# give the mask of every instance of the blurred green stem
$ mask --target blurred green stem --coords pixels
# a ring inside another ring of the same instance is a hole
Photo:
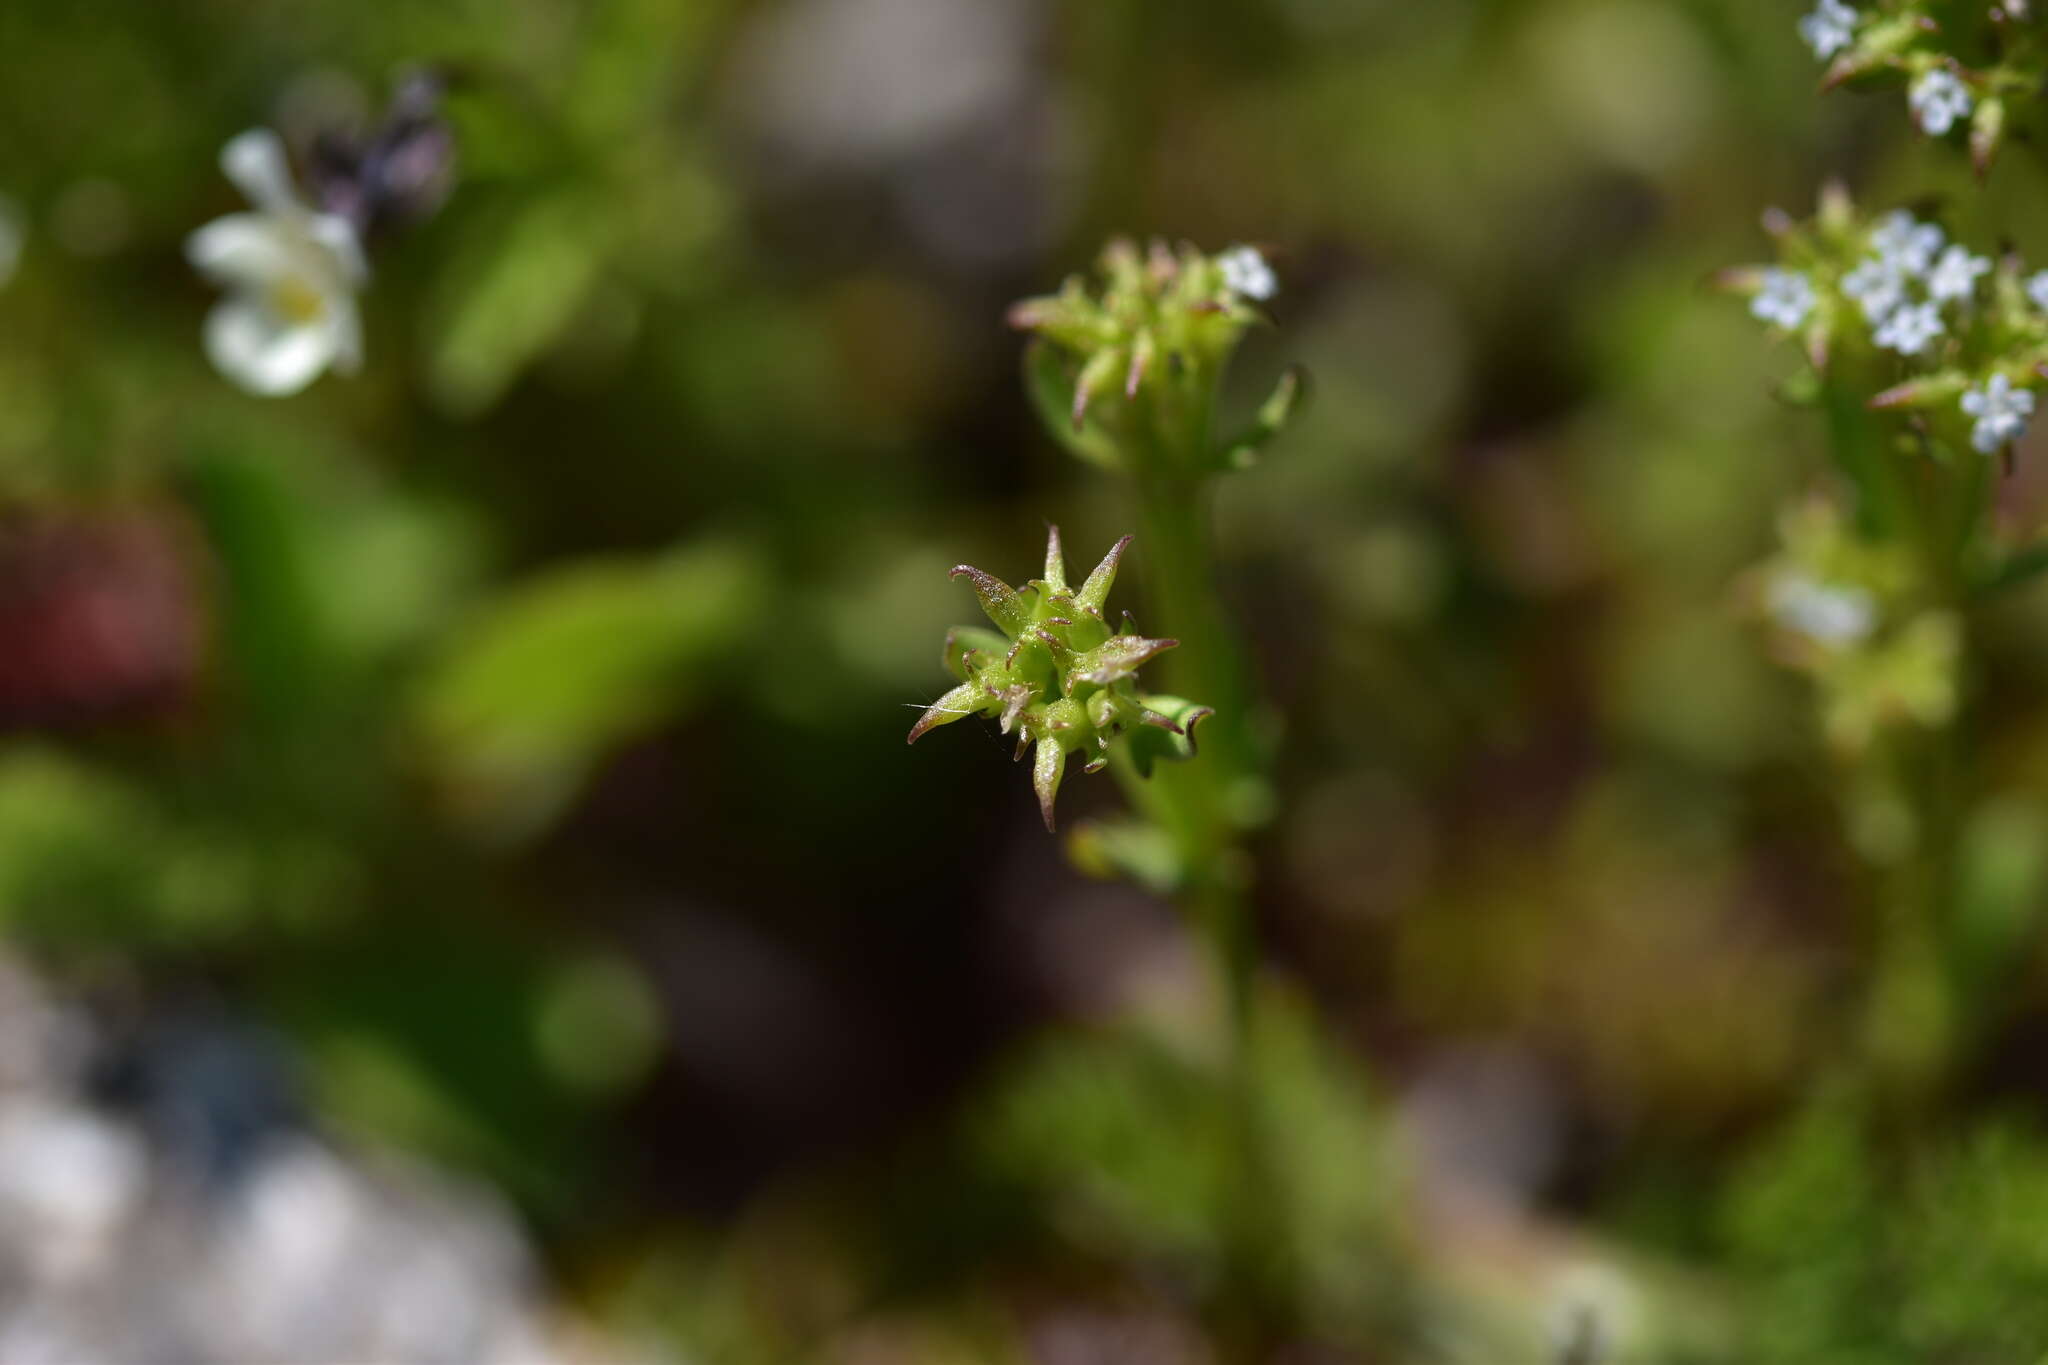
[[[1250,725],[1252,690],[1241,640],[1216,583],[1207,480],[1157,463],[1135,480],[1149,613],[1182,644],[1164,658],[1170,690],[1215,706],[1216,714],[1197,731],[1201,749],[1194,762],[1156,766],[1149,781],[1127,783],[1135,802],[1172,837],[1183,873],[1178,897],[1189,924],[1205,941],[1227,1013],[1226,1100],[1229,1143],[1221,1232],[1227,1281],[1217,1306],[1219,1332],[1232,1353],[1250,1359],[1262,1350],[1282,1279],[1278,1268],[1284,1239],[1274,1197],[1255,1066],[1257,945],[1250,896],[1250,860],[1243,845],[1248,813],[1255,811],[1265,776]]]
[[[1969,741],[1966,704],[1971,659],[1969,565],[1984,526],[1991,482],[1985,473],[1989,458],[1962,451],[1944,461],[1928,448],[1910,451],[1888,446],[1869,415],[1838,412],[1832,425],[1838,461],[1862,465],[1860,490],[1879,507],[1865,522],[1870,534],[1907,540],[1920,559],[1926,607],[1951,613],[1959,629],[1957,714],[1943,727],[1905,735],[1896,748],[1896,778],[1911,807],[1912,847],[1886,880],[1872,989],[1866,1003],[1862,1040],[1881,1090],[1907,1116],[1930,1101],[1954,1066],[1961,1022],[1948,968],[1947,948],[1956,892]]]

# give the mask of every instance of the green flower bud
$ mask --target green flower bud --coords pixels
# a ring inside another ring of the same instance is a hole
[[[1185,245],[1175,250],[1155,241],[1146,251],[1123,239],[1107,247],[1099,264],[1100,286],[1092,288],[1079,277],[1069,278],[1057,294],[1026,300],[1011,309],[1011,324],[1038,334],[1026,360],[1027,385],[1050,433],[1079,458],[1127,471],[1139,464],[1178,466],[1183,473],[1207,473],[1244,465],[1290,416],[1299,384],[1291,374],[1264,407],[1250,433],[1217,441],[1209,422],[1222,372],[1245,331],[1262,320],[1256,304],[1273,296],[1278,282],[1258,251],[1241,245],[1212,257]]]
[[[2007,122],[2007,105],[2002,97],[1990,96],[1978,102],[1970,123],[1969,144],[1973,167],[1980,177],[1987,174],[2005,133]]]
[[[907,736],[911,744],[931,729],[977,714],[996,720],[1002,733],[1018,735],[1016,758],[1034,750],[1033,782],[1048,830],[1054,828],[1054,801],[1070,755],[1080,755],[1087,773],[1106,767],[1115,740],[1142,732],[1149,738],[1143,748],[1133,743],[1130,757],[1142,776],[1156,757],[1193,757],[1195,726],[1212,711],[1177,698],[1147,696],[1136,689],[1135,676],[1142,665],[1179,642],[1110,629],[1104,607],[1130,536],[1119,541],[1077,589],[1068,585],[1058,529],[1050,527],[1044,575],[1019,589],[984,571],[963,565],[952,570],[952,577],[967,579],[999,633],[976,627],[958,627],[948,633],[941,661],[960,682],[928,707]]]

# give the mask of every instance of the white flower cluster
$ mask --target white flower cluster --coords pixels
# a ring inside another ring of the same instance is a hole
[[[1942,310],[1951,304],[1967,307],[1976,293],[1978,281],[1993,269],[1990,261],[1954,243],[1944,247],[1944,234],[1938,226],[1916,221],[1911,214],[1901,209],[1886,217],[1871,235],[1872,254],[1841,278],[1842,293],[1857,303],[1872,326],[1876,344],[1906,356],[1918,356],[1947,329]]]
[[[1981,453],[1990,454],[2019,439],[2024,433],[2035,406],[2035,396],[2029,389],[2015,388],[2007,374],[1999,373],[1991,376],[1982,387],[1966,391],[1959,401],[1964,413],[1973,419],[1971,444]]]
[[[1811,314],[1816,304],[1816,293],[1810,278],[1804,273],[1771,267],[1764,272],[1760,287],[1751,300],[1750,309],[1753,316],[1789,331],[1797,329]]]
[[[1878,606],[1873,594],[1858,586],[1823,583],[1804,572],[1785,573],[1770,585],[1765,605],[1779,627],[1825,648],[1838,649],[1858,644],[1870,635],[1878,623]]]
[[[1858,15],[1856,10],[1841,0],[1819,0],[1817,8],[1799,20],[1798,30],[1801,37],[1813,51],[1817,59],[1827,61],[1852,42]]]
[[[1868,254],[1838,280],[1841,294],[1860,308],[1876,346],[1909,357],[1922,357],[1976,302],[1981,282],[1994,270],[1992,261],[1946,239],[1942,229],[1901,209],[1885,216],[1870,233]],[[1992,454],[2023,437],[2036,407],[2036,395],[2006,373],[1990,373],[1981,383],[1962,392],[1958,406],[1969,420],[1971,445],[1981,453]],[[1749,304],[1753,317],[1790,332],[1800,328],[1819,306],[1818,288],[1812,274],[1775,267],[1763,270]],[[2024,292],[2035,307],[2048,314],[2048,269],[2027,278]]]
[[[1278,278],[1257,248],[1238,244],[1215,258],[1226,288],[1240,297],[1255,301],[1268,301],[1278,293]]]
[[[1970,116],[1975,106],[1974,96],[1961,75],[1949,67],[1934,67],[1921,73],[1908,87],[1908,105],[1915,123],[1929,136],[1942,137]],[[1854,43],[1861,13],[1845,0],[1817,0],[1816,9],[1798,19],[1798,34],[1821,62],[1830,61]]]
[[[1915,120],[1924,132],[1933,137],[1945,136],[1960,119],[1968,117],[1974,106],[1973,97],[1964,82],[1952,71],[1945,68],[1935,68],[1923,73],[1908,89],[1908,103]]]

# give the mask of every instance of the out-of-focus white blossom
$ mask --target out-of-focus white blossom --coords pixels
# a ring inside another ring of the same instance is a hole
[[[1972,444],[1979,452],[1990,454],[2019,439],[2024,433],[2035,406],[2035,396],[2030,390],[2014,387],[2006,374],[1993,374],[1981,389],[1971,389],[1962,395],[1960,404],[1965,414],[1973,418]]]
[[[1969,116],[1974,104],[1973,97],[1959,77],[1945,68],[1936,68],[1926,72],[1913,83],[1908,94],[1909,105],[1917,123],[1930,136],[1940,137],[1948,133],[1959,120]]]
[[[1918,276],[1927,272],[1944,245],[1945,234],[1937,224],[1919,222],[1909,211],[1901,209],[1889,213],[1872,232],[1871,244],[1886,267],[1909,276]]]
[[[1877,257],[1865,261],[1840,279],[1843,293],[1860,306],[1867,320],[1874,324],[1881,322],[1906,301],[1905,277],[1898,268]]]
[[[1965,300],[1975,293],[1976,280],[1992,271],[1992,263],[1988,258],[1974,255],[1958,243],[1946,248],[1927,276],[1927,292],[1937,303]]]
[[[1852,42],[1858,12],[1841,0],[1819,0],[1818,8],[1798,21],[1798,32],[1819,60],[1826,61]]]
[[[1876,628],[1878,612],[1873,594],[1858,586],[1825,584],[1804,573],[1790,573],[1775,579],[1768,592],[1766,606],[1778,626],[1831,649],[1860,643]]]
[[[251,200],[255,211],[228,215],[199,228],[187,239],[186,254],[195,267],[228,291],[208,317],[204,340],[211,361],[230,379],[254,394],[283,395],[301,390],[329,366],[346,373],[360,364],[361,336],[355,297],[368,275],[355,230],[344,218],[311,210],[300,198],[292,182],[281,141],[271,131],[258,128],[235,137],[222,151],[221,168]]]
[[[2028,298],[2039,308],[2048,311],[2048,268],[2031,275],[2025,286]]]
[[[1944,333],[1945,327],[1935,303],[1904,304],[1894,309],[1873,334],[1876,344],[1904,355],[1919,355],[1934,338]]]
[[[1774,268],[1765,270],[1760,288],[1751,301],[1752,316],[1788,330],[1796,329],[1811,315],[1816,303],[1816,293],[1809,277],[1803,273]]]
[[[1226,288],[1240,297],[1257,301],[1271,300],[1278,291],[1278,278],[1261,253],[1253,247],[1241,245],[1231,248],[1217,257],[1216,263],[1222,274]]]

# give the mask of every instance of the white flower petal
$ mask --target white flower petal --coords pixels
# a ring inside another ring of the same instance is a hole
[[[304,207],[296,192],[281,139],[269,129],[259,128],[241,133],[226,144],[221,155],[222,171],[258,208],[271,213],[304,212]]]
[[[359,285],[367,279],[369,271],[360,241],[353,225],[346,219],[334,214],[318,213],[312,215],[306,224],[307,235],[333,256],[341,278],[351,285]]]
[[[1867,590],[1856,586],[1825,584],[1797,571],[1772,583],[1766,605],[1781,627],[1826,647],[1837,648],[1853,645],[1868,637],[1877,624],[1878,602]]]
[[[212,309],[205,326],[205,346],[210,359],[223,374],[249,392],[267,396],[282,396],[302,390],[336,357],[338,336],[330,319],[295,325],[282,322],[272,311],[251,299],[232,295]]]
[[[1230,249],[1217,258],[1226,288],[1242,297],[1258,301],[1270,300],[1278,291],[1277,277],[1261,253],[1254,248],[1240,245]]]
[[[188,261],[198,270],[216,281],[230,284],[259,283],[293,269],[297,253],[286,229],[274,218],[260,213],[238,213],[219,218],[194,231],[186,238],[185,251]]]

